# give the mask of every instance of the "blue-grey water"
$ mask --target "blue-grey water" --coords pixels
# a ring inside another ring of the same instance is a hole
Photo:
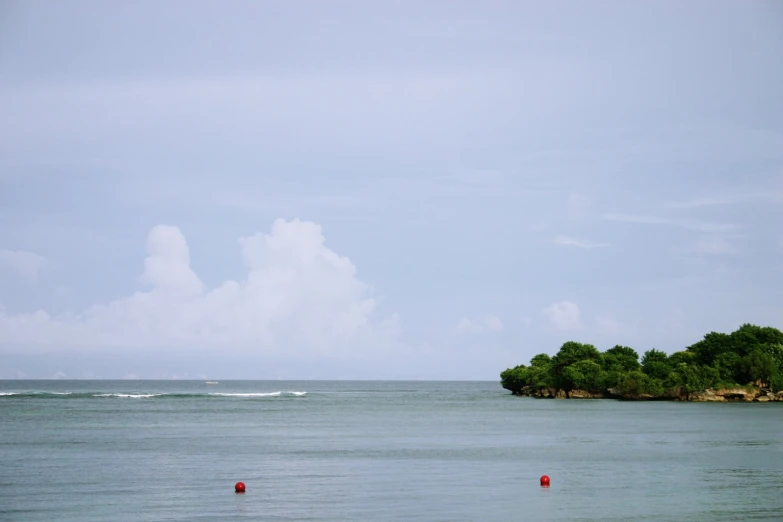
[[[513,397],[495,382],[414,382],[222,381],[215,385],[199,381],[0,381],[0,519],[16,521],[167,520],[367,521],[602,520],[690,521],[783,520],[783,404],[636,403],[607,400],[550,400]],[[234,483],[241,480],[248,486],[245,495],[234,494]],[[551,488],[540,488],[539,476],[550,475]]]

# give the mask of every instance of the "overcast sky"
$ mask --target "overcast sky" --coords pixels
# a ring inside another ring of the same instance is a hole
[[[538,2],[499,1],[165,2],[10,1],[0,2],[0,378],[149,378],[498,379],[499,372],[574,339],[604,350],[616,344],[671,352],[682,349],[711,331],[730,332],[746,322],[783,328],[783,7],[780,1]]]

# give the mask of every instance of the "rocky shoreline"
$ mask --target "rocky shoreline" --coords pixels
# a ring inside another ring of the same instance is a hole
[[[615,388],[608,389],[603,392],[595,392],[577,389],[571,390],[566,390],[554,388],[538,388],[527,386],[517,391],[512,391],[513,395],[540,398],[569,399],[606,399],[644,401],[677,401],[700,402],[783,402],[783,391],[775,393],[768,389],[729,388],[711,389],[695,392],[687,392],[682,389],[673,389],[661,396],[645,395],[629,395],[621,393],[619,389]]]

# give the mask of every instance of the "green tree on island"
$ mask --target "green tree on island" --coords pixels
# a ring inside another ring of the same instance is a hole
[[[542,353],[532,358],[529,367],[523,364],[507,369],[500,374],[502,386],[516,394],[528,389],[546,389],[559,390],[566,394],[577,389],[596,396],[622,396],[630,398],[672,398],[713,388],[731,388],[752,387],[768,389],[774,392],[783,391],[783,332],[774,328],[745,324],[730,334],[710,332],[701,340],[683,350],[669,355],[655,348],[645,351],[641,359],[635,350],[626,346],[615,346],[602,353],[592,345],[567,341],[554,356]]]

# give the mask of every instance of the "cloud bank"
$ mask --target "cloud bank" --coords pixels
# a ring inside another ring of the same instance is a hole
[[[190,266],[190,252],[186,239],[176,226],[158,225],[148,233],[144,270],[138,280],[150,289],[105,304],[91,307],[80,313],[53,316],[42,310],[28,314],[0,314],[0,329],[4,332],[0,350],[6,352],[64,352],[75,348],[108,351],[121,347],[177,353],[217,354],[224,350],[239,353],[293,357],[322,354],[347,355],[369,350],[380,351],[393,349],[397,332],[395,315],[383,320],[377,317],[378,301],[370,286],[358,279],[356,269],[350,260],[327,248],[320,225],[306,221],[277,219],[269,232],[240,238],[239,245],[247,273],[242,281],[228,280],[209,290]]]

